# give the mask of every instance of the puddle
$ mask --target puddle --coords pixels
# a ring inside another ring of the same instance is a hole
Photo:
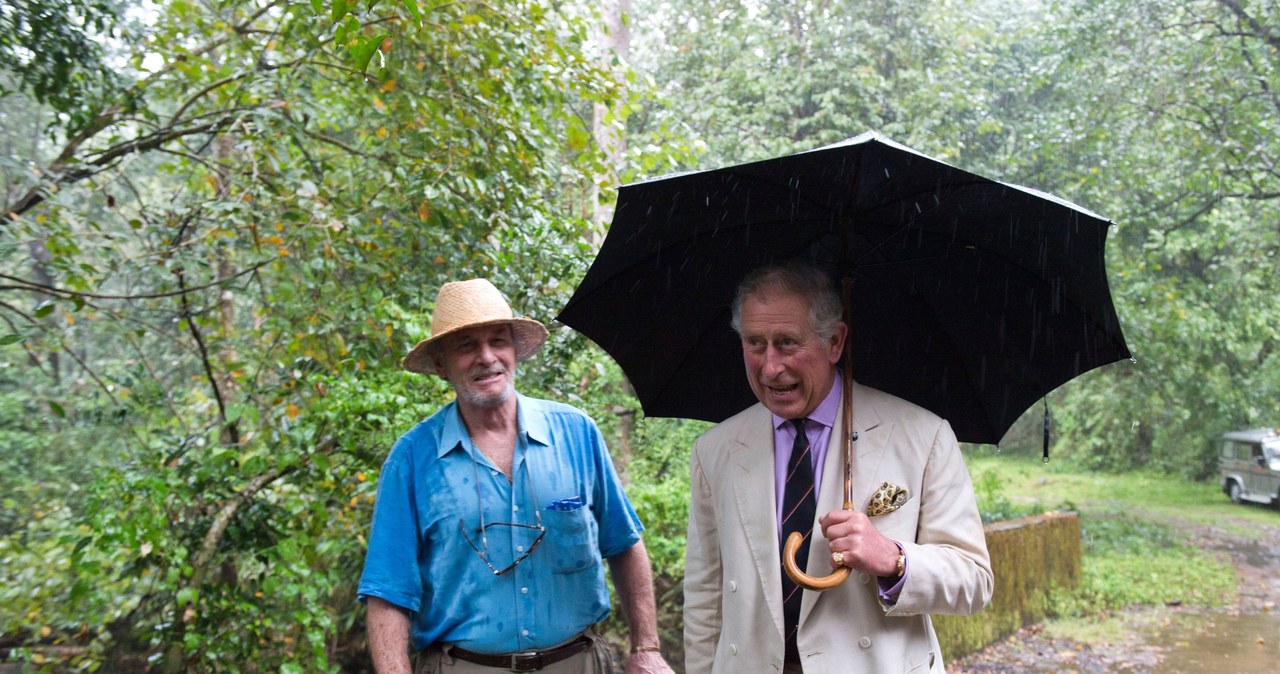
[[[1146,635],[1145,640],[1149,645],[1158,647],[1163,653],[1160,671],[1186,674],[1219,674],[1225,672],[1275,672],[1280,661],[1280,614],[1230,615],[1219,613],[1186,613],[1171,616],[1167,624],[1157,627]]]
[[[1262,569],[1273,569],[1280,565],[1280,550],[1273,546],[1255,542],[1249,542],[1243,543],[1233,542],[1212,547],[1215,549],[1225,551],[1238,562]]]

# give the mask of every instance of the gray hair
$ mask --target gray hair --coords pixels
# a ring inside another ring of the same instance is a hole
[[[732,306],[732,328],[741,335],[741,310],[746,298],[777,294],[798,295],[809,299],[809,326],[824,340],[833,336],[843,313],[843,305],[839,294],[826,273],[802,261],[793,260],[759,267],[751,272],[740,282]]]

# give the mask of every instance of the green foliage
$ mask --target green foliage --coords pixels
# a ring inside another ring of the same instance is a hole
[[[6,63],[4,75],[0,75],[0,99],[15,91],[28,94],[37,101],[66,116],[65,130],[73,135],[89,125],[97,109],[120,93],[125,84],[124,78],[104,64],[104,41],[118,37],[116,28],[120,18],[120,4],[114,0],[21,0],[0,10],[0,62]]]
[[[901,0],[873,5],[845,0],[814,4],[779,1],[695,3],[655,2],[637,17],[648,30],[637,39],[644,63],[661,83],[662,96],[676,104],[670,110],[647,110],[636,122],[650,122],[673,116],[708,147],[707,165],[734,163],[812,148],[874,129],[943,157],[955,156],[961,146],[943,141],[950,131],[967,134],[981,126],[981,103],[986,96],[971,73],[984,67],[992,43],[1002,40],[978,12],[978,3],[967,3],[960,12],[916,0]],[[715,101],[716,105],[684,106],[683,101]]]
[[[1092,616],[1133,605],[1178,602],[1190,606],[1219,606],[1235,592],[1235,572],[1229,561],[1208,554],[1195,547],[1167,520],[1176,518],[1220,526],[1228,520],[1274,514],[1262,511],[1255,513],[1230,503],[1214,484],[1186,482],[1173,476],[1141,473],[1101,474],[1059,463],[1046,465],[1024,458],[988,455],[966,458],[972,472],[999,480],[1005,498],[1024,507],[1079,510],[1085,567],[1080,584],[1074,591],[1059,591],[1052,596],[1050,612],[1058,616]]]
[[[1188,544],[1185,537],[1166,525],[1121,514],[1112,513],[1087,516],[1083,519],[1083,536],[1086,548],[1084,571],[1080,586],[1072,592],[1060,592],[1053,599],[1053,612],[1060,616],[1076,616],[1102,613],[1137,605],[1181,604],[1189,606],[1218,607],[1226,604],[1236,587],[1235,569],[1229,562],[1215,558]]]
[[[1044,513],[1045,507],[1039,503],[1024,505],[1015,504],[1003,493],[1004,481],[995,470],[985,470],[973,476],[973,484],[979,512],[984,524],[1000,521],[1007,521]]]
[[[608,86],[603,72],[575,50],[587,32],[582,18],[536,2],[500,7],[447,4],[421,10],[422,22],[351,13],[373,37],[385,31],[392,47],[373,75],[360,75],[330,57],[329,16],[317,17],[309,5],[246,2],[207,7],[177,1],[161,5],[134,66],[148,66],[135,87],[145,105],[128,118],[114,105],[100,110],[88,134],[5,161],[8,168],[62,156],[58,171],[25,171],[9,193],[0,256],[13,263],[0,290],[1,350],[7,362],[0,379],[0,463],[6,469],[2,529],[5,558],[19,564],[5,584],[0,632],[26,647],[27,659],[55,659],[49,646],[74,645],[76,666],[175,671],[334,671],[355,666],[363,656],[363,615],[353,598],[380,465],[394,439],[450,398],[445,383],[400,371],[397,361],[424,332],[435,290],[445,279],[486,274],[510,294],[519,311],[550,319],[588,258],[576,242],[585,224],[565,214],[599,169],[596,156],[565,144],[565,132]],[[558,372],[550,365],[529,380],[554,382]]]

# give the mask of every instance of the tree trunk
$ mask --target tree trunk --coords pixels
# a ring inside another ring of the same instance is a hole
[[[602,203],[600,189],[605,186],[616,186],[619,181],[619,172],[624,162],[625,142],[625,120],[622,113],[626,96],[622,88],[625,82],[621,72],[629,63],[630,31],[625,17],[632,13],[632,0],[604,0],[599,39],[605,61],[602,65],[614,73],[614,78],[618,85],[618,93],[608,104],[596,103],[593,116],[593,135],[605,158],[606,172],[595,177],[596,188],[589,196],[592,208],[592,225],[589,236],[594,248],[598,249],[603,240],[612,211],[612,204]],[[630,464],[636,415],[625,409],[619,409],[619,436],[614,444],[614,456],[616,467],[625,483],[628,479],[625,468]],[[624,377],[623,386],[629,393],[633,393],[630,383]]]
[[[599,102],[594,106],[593,123],[593,136],[605,159],[608,168],[605,173],[596,176],[597,190],[590,196],[592,207],[592,242],[598,247],[602,241],[612,210],[611,204],[601,203],[599,188],[606,186],[616,186],[624,159],[625,145],[625,121],[622,117],[625,94],[622,89],[624,81],[620,72],[629,62],[630,32],[624,17],[632,13],[632,0],[605,0],[603,4],[601,32],[598,38],[605,60],[602,66],[614,72],[619,86],[619,93],[608,105]]]

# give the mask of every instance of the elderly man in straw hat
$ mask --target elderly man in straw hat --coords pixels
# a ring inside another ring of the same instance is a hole
[[[516,366],[540,349],[548,334],[541,322],[515,316],[498,290],[486,279],[446,283],[438,293],[430,338],[416,345],[402,363],[410,371],[442,377],[452,385],[457,398],[399,438],[382,469],[367,557],[357,595],[368,604],[368,631],[375,667],[380,674],[410,672],[410,640],[417,653],[416,672],[542,671],[557,674],[604,674],[612,671],[610,649],[593,628],[611,609],[602,562],[607,559],[630,631],[631,649],[626,673],[670,673],[659,651],[649,559],[641,537],[642,527],[619,482],[599,429],[582,411],[564,404],[522,396],[513,389]]]

